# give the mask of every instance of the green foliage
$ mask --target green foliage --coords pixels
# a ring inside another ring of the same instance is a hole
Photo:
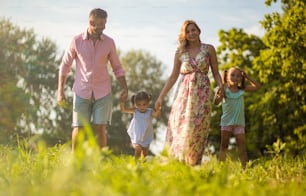
[[[299,196],[306,194],[305,177],[305,157],[290,158],[281,156],[274,157],[270,159],[260,159],[249,163],[247,170],[241,170],[240,163],[229,160],[221,164],[213,157],[208,161],[197,167],[190,167],[181,163],[162,156],[151,157],[136,162],[133,156],[116,156],[108,149],[98,150],[93,144],[84,145],[77,150],[75,154],[71,154],[70,148],[65,145],[58,145],[51,148],[46,147],[45,142],[39,141],[36,150],[27,147],[27,142],[20,142],[18,148],[12,148],[0,145],[0,195],[47,195],[144,195],[234,195],[295,195]]]
[[[304,123],[304,126],[301,126],[295,129],[294,131],[294,135],[290,136],[289,135],[286,139],[288,145],[287,146],[287,151],[291,152],[293,154],[305,154],[306,152],[306,126]]]
[[[25,49],[22,41],[24,32],[14,26],[6,20],[2,19],[4,20],[0,20],[0,40],[1,44],[0,53],[0,66],[1,70],[0,75],[0,121],[1,138],[0,142],[6,143],[10,141],[14,134],[16,123],[23,116],[23,112],[27,107],[27,103],[29,100],[29,94],[21,89],[17,84],[19,79],[20,73],[24,72],[23,66],[23,56],[19,53]],[[30,38],[29,33],[24,35]],[[16,107],[16,109],[14,110],[11,109]]]
[[[260,38],[254,35],[249,35],[241,29],[232,28],[228,31],[220,30],[219,33],[219,38],[221,45],[217,49],[218,56],[220,64],[222,64],[222,69],[226,69],[233,66],[237,66],[243,69],[248,72],[248,71],[252,71],[252,61],[255,57],[259,55],[260,50],[265,49],[265,46]]]
[[[66,128],[61,121],[65,119],[65,115],[60,115],[66,112],[57,108],[56,103],[57,77],[58,73],[56,68],[59,64],[59,58],[55,57],[57,53],[55,44],[51,40],[44,38],[38,41],[32,29],[21,29],[4,18],[0,20],[0,41],[2,44],[0,50],[0,57],[1,75],[0,79],[1,91],[0,95],[1,119],[0,125],[1,133],[1,143],[16,143],[16,137],[28,137],[36,133],[41,132],[47,133],[55,135],[60,132],[61,137],[65,139],[67,135],[63,134],[62,130]]]
[[[305,2],[300,0],[283,1],[284,14],[274,13],[265,16],[265,19],[261,22],[266,31],[263,41],[268,48],[261,51],[259,56],[254,61],[254,69],[258,71],[260,80],[264,83],[263,90],[264,90],[263,99],[257,104],[261,111],[264,111],[260,117],[256,118],[263,130],[274,137],[266,138],[265,143],[272,143],[276,138],[280,138],[284,141],[290,143],[289,138],[295,140],[300,138],[295,137],[294,130],[299,129],[305,126],[306,107],[305,106],[305,94],[306,54],[305,52],[306,48],[306,15],[305,11],[306,7]]]
[[[266,152],[274,155],[279,156],[281,152],[285,149],[286,145],[287,144],[280,141],[282,140],[278,139],[277,140],[277,141],[272,144],[274,145],[270,146],[267,146],[267,150],[269,150]]]

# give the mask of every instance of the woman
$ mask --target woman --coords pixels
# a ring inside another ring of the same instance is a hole
[[[222,84],[221,77],[218,70],[218,64],[215,50],[213,46],[209,44],[201,43],[200,36],[201,31],[198,25],[193,20],[186,20],[183,24],[178,38],[179,44],[174,59],[174,64],[171,75],[162,90],[155,104],[156,109],[160,108],[164,98],[177,80],[179,75],[181,75],[174,101],[169,117],[166,140],[169,145],[169,155],[192,166],[200,164],[203,154],[208,135],[212,103],[212,93],[210,85],[210,81],[208,75],[209,67],[211,68],[214,78],[218,86],[222,89]]]

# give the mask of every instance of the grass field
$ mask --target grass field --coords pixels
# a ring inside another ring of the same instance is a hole
[[[209,156],[210,160],[197,167],[190,167],[161,155],[152,157],[136,162],[132,156],[124,155],[115,155],[107,149],[99,150],[90,142],[86,142],[72,155],[68,144],[47,148],[43,142],[39,142],[33,147],[25,143],[15,147],[0,146],[0,195],[11,196],[20,195],[24,196],[29,195],[57,196],[66,195],[76,196],[81,195],[101,195],[112,196],[131,195],[135,196],[152,195],[162,196],[211,195],[245,195],[263,196],[267,195],[288,196],[292,195],[297,196],[306,195],[305,170],[305,156],[293,158],[277,154],[272,157],[250,161],[246,170],[242,170],[240,164],[237,160],[229,160],[222,164],[218,162],[215,156]]]

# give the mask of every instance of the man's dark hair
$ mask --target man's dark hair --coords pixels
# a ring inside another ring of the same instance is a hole
[[[96,9],[91,10],[89,16],[89,17],[93,16],[94,17],[103,18],[107,18],[107,12],[105,10],[98,8],[94,8]]]

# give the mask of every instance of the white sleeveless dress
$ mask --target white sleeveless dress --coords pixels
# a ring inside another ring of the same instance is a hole
[[[146,112],[143,113],[136,109],[135,110],[133,118],[131,121],[127,131],[130,137],[132,144],[139,144],[144,147],[149,147],[149,146],[153,139],[153,134],[154,134],[152,122],[152,118],[151,114],[153,110],[152,108],[148,108]]]

